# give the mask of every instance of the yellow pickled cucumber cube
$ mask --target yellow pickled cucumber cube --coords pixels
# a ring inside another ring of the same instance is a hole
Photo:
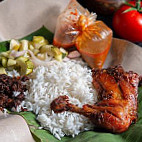
[[[21,40],[21,44],[20,51],[23,51],[28,50],[29,46],[29,41],[27,40]],[[27,52],[22,56],[26,57],[29,57],[28,53]]]
[[[39,51],[38,49],[34,49],[33,51],[34,55],[36,55],[40,52]]]
[[[5,68],[4,67],[0,67],[0,74],[7,74]]]
[[[20,66],[20,73],[21,75],[25,75],[27,69],[27,65],[26,65],[25,61],[21,60],[16,60],[17,64],[17,66]]]
[[[28,61],[29,59],[26,57],[21,56],[17,58],[16,57],[16,61],[20,60],[24,62]]]
[[[21,45],[21,44],[18,40],[12,39],[10,42],[10,50],[14,50],[18,51]]]
[[[28,50],[29,41],[27,40],[21,40],[21,44],[20,51],[27,50]]]
[[[33,69],[34,67],[34,63],[33,65],[32,61],[28,60],[29,61],[26,61],[27,68],[29,69]]]
[[[34,50],[34,46],[33,46],[31,41],[29,41],[29,45],[28,45],[30,50],[33,51]]]
[[[0,55],[1,56],[3,56],[7,58],[9,57],[9,52],[2,52]]]
[[[68,53],[65,49],[61,48],[60,47],[60,51],[62,52],[62,59],[68,55]]]
[[[22,56],[16,59],[17,64],[17,68],[19,68],[20,65],[20,74],[23,75],[27,74],[28,72],[28,74],[31,73],[34,67],[33,62],[32,64],[32,60],[31,62],[28,58]]]
[[[16,64],[16,60],[12,59],[8,59],[7,64],[8,68],[10,66],[12,66]]]
[[[62,60],[67,54],[68,53],[64,50],[63,49],[61,53],[60,49],[52,45],[45,45],[40,48],[40,53],[46,53],[50,56],[54,56],[55,59],[59,61],[63,61]]]
[[[6,68],[7,66],[7,61],[8,59],[6,57],[2,57],[2,66]]]
[[[33,46],[37,49],[39,49],[41,46],[49,44],[49,42],[42,36],[34,36],[33,39]]]
[[[51,51],[55,54],[53,55],[57,55],[61,54],[61,52],[59,48],[53,46],[51,49]]]
[[[62,61],[62,54],[54,56],[54,58],[58,61]]]
[[[26,75],[28,75],[33,72],[33,69],[27,69],[26,71]]]
[[[52,47],[51,50],[53,52],[54,56],[55,59],[59,61],[62,61],[62,53],[59,48],[55,47]]]
[[[50,54],[50,52],[53,56],[52,50],[51,52],[51,48],[54,46],[52,45],[45,45],[40,48],[40,53],[46,53]]]

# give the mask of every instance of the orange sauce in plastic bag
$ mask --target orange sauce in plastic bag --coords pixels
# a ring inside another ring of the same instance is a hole
[[[55,32],[59,33],[55,35],[53,40],[53,44],[58,47],[69,48],[69,47],[73,47],[75,43],[74,42],[74,37],[69,34],[66,34],[67,30],[65,30],[69,28],[65,25],[64,27],[60,27],[60,28],[55,30],[58,30]]]
[[[102,68],[103,65],[108,53],[111,46],[112,36],[112,30],[107,27],[102,21],[97,21],[92,24],[88,26],[87,26],[89,21],[87,17],[83,15],[81,15],[78,21],[78,26],[81,27],[80,30],[79,34],[77,37],[75,41],[75,44],[77,48],[86,62],[90,65],[91,68]]]
[[[75,45],[78,50],[81,54],[83,58],[88,64],[91,68],[102,68],[108,53],[111,46],[112,36],[112,30],[105,25],[102,21],[96,21],[96,14],[92,13],[91,14],[85,9],[79,5],[76,0],[71,0],[65,11],[62,12],[58,18],[54,37],[53,44],[56,46],[60,47],[67,48],[71,47]]]

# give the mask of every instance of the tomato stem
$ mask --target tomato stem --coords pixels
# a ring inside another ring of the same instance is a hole
[[[124,13],[126,13],[133,10],[137,10],[137,11],[142,13],[141,2],[141,0],[137,0],[135,4],[135,6],[129,3],[130,2],[125,2],[126,6],[127,5],[131,7],[123,12]]]
[[[136,5],[137,10],[140,12],[141,4],[141,0],[137,0]]]

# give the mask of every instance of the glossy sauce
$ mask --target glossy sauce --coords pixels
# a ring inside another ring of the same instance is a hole
[[[110,29],[101,21],[97,21],[96,25],[95,26],[97,27],[93,32],[89,29],[94,29],[91,27],[89,27],[85,30],[87,31],[82,31],[78,37],[77,36],[76,42],[76,46],[79,51],[84,59],[89,65],[92,68],[102,68],[102,67],[104,63],[108,53],[111,46],[112,37],[112,33],[111,29]]]
[[[91,68],[102,68],[102,64],[103,65],[105,61],[110,48],[110,45],[108,45],[108,46],[102,53],[94,54],[89,53],[82,50],[83,51],[79,50],[79,51],[81,54],[84,60],[88,63]]]

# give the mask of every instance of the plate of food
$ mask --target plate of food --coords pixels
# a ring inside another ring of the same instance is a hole
[[[142,138],[141,123],[142,113],[141,109],[142,105],[142,96],[141,79],[142,69],[140,66],[142,59],[142,49],[133,43],[123,40],[112,38],[112,31],[102,21],[96,21],[96,14],[91,14],[85,10],[73,0],[61,15],[59,16],[55,34],[51,33],[44,27],[33,33],[19,40],[13,39],[0,43],[0,61],[1,65],[0,70],[0,83],[1,97],[0,106],[2,111],[12,116],[16,114],[21,115],[26,121],[35,141],[52,142],[60,141],[65,142],[73,141],[74,142],[90,142],[94,141],[111,142],[134,142],[132,141],[140,142]],[[73,10],[75,6],[77,9]]]

